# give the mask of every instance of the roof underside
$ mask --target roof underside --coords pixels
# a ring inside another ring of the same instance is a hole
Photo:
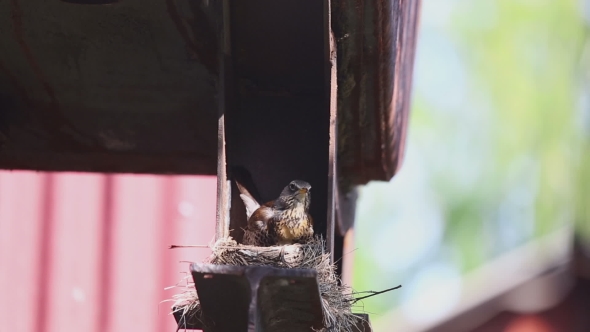
[[[130,0],[104,5],[81,5],[101,0],[41,1],[11,1],[0,2],[0,161],[0,168],[108,172],[215,174],[217,163],[218,71],[220,19],[208,5],[186,0],[169,0],[158,2]],[[418,1],[365,1],[362,7],[354,6],[355,1],[333,0],[333,26],[338,44],[339,95],[338,110],[343,124],[339,129],[341,171],[351,183],[363,183],[372,179],[389,179],[396,171],[401,155],[408,104]],[[293,58],[279,59],[272,63],[257,63],[255,54],[240,55],[239,48],[234,57],[253,65],[247,73],[251,81],[236,82],[240,88],[256,89],[257,93],[298,94],[312,93],[324,84],[324,64],[301,67],[303,60]],[[293,11],[285,30],[275,31],[269,26],[269,34],[282,33],[285,43],[264,46],[264,35],[258,40],[260,49],[270,53],[276,47],[286,48],[304,43],[298,36],[306,36],[306,11]],[[245,12],[254,22],[282,7],[276,7]],[[311,54],[323,48],[315,46],[297,54],[322,61],[324,54]],[[278,91],[274,81],[268,86],[256,77],[274,77],[282,85]],[[318,85],[310,84],[315,76]]]

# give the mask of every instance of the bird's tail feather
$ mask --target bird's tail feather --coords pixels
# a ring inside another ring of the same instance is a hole
[[[249,172],[245,168],[241,167],[232,167],[232,176],[235,183],[240,193],[240,197],[244,203],[246,208],[247,218],[249,219],[252,214],[260,207],[260,204],[253,194],[256,194],[256,189],[251,178]],[[245,187],[248,185],[250,185],[252,192]]]
[[[252,214],[260,207],[260,205],[254,198],[247,194],[240,194],[240,197],[243,201],[246,208],[247,218],[249,219]]]

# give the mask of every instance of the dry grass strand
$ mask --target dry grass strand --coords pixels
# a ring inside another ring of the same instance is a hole
[[[296,244],[284,246],[266,247],[261,247],[242,245],[230,238],[218,240],[212,247],[212,255],[205,261],[212,264],[242,266],[267,266],[283,268],[300,268],[316,270],[318,283],[321,299],[325,327],[321,332],[333,331],[352,332],[356,330],[355,324],[358,318],[352,314],[351,308],[354,298],[350,287],[341,285],[335,271],[335,265],[330,262],[330,255],[324,249],[324,241],[320,238],[316,238],[305,244]],[[181,311],[186,314],[198,311],[199,305],[194,283],[188,281],[183,285],[176,285],[183,290],[173,297],[174,302],[173,306],[174,310]]]

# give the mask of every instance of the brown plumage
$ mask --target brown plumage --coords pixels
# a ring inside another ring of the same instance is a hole
[[[310,192],[311,186],[307,182],[299,180],[294,180],[289,185],[284,188],[279,197],[275,200],[259,205],[253,197],[245,190],[240,186],[241,196],[246,206],[248,217],[248,224],[244,234],[243,243],[250,245],[262,246],[283,245],[295,243],[302,243],[313,237],[313,221],[309,213],[309,208],[311,196]]]

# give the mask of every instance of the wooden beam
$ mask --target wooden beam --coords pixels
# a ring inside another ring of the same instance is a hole
[[[218,151],[217,174],[217,194],[216,229],[215,236],[216,240],[229,236],[229,231],[230,217],[229,212],[231,201],[231,186],[227,171],[226,144],[225,113],[230,109],[233,96],[233,84],[231,54],[231,39],[229,22],[230,22],[229,0],[224,0],[215,8],[221,17],[221,21],[218,25],[218,32],[220,49],[219,51],[220,62],[218,88],[219,92],[218,101]]]

